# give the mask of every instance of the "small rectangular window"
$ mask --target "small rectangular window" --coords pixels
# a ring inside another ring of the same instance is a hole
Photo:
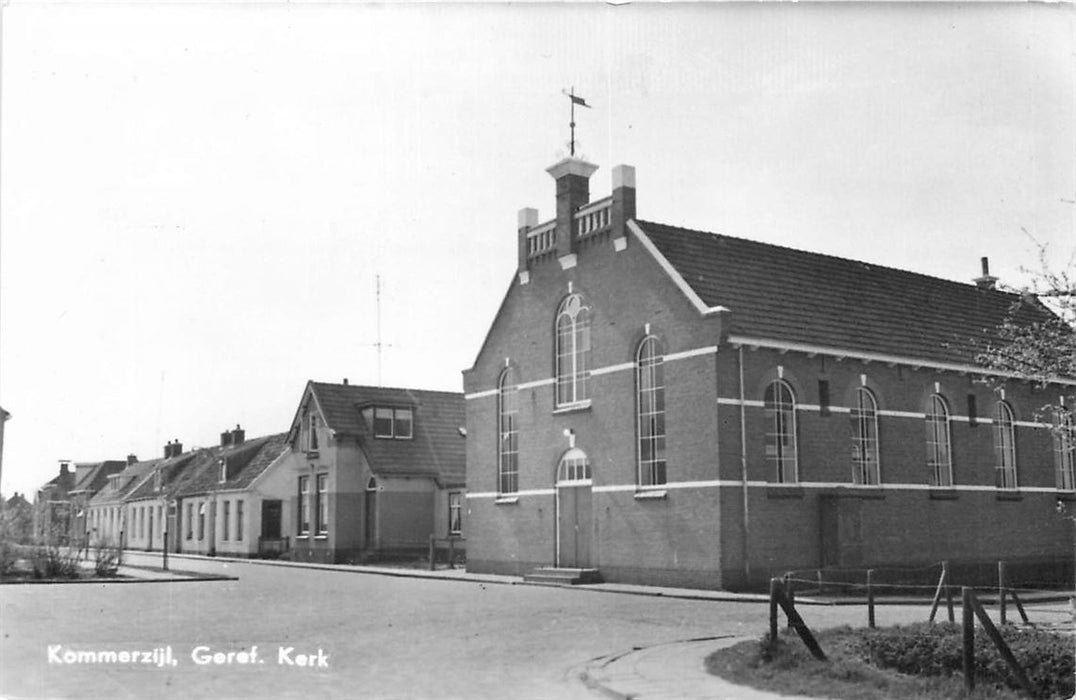
[[[967,413],[969,426],[973,427],[977,425],[977,402],[975,394],[968,393],[967,398]]]
[[[449,504],[448,510],[449,520],[449,524],[448,531],[450,535],[462,535],[462,510],[461,493],[457,492],[452,492],[448,494]]]
[[[193,503],[187,503],[186,508],[186,539],[189,540],[193,539]]]
[[[198,541],[204,540],[205,532],[206,506],[204,502],[200,504],[198,514]]]
[[[818,387],[820,414],[824,416],[830,415],[830,390],[829,381],[821,378],[818,382]]]
[[[375,409],[374,420],[374,435],[378,438],[393,438],[393,410],[390,408],[384,408],[380,407]]]
[[[411,409],[407,408],[405,409],[395,409],[394,414],[394,423],[393,434],[396,439],[411,439],[413,422]]]
[[[316,478],[316,507],[317,531],[319,535],[324,535],[328,533],[327,502],[327,474],[318,474]]]
[[[300,476],[298,482],[298,504],[297,513],[298,535],[309,535],[309,476]]]
[[[236,499],[236,540],[242,543],[244,535],[244,503],[243,499]]]
[[[229,537],[230,501],[226,500],[223,503],[222,532],[222,541],[228,541]]]

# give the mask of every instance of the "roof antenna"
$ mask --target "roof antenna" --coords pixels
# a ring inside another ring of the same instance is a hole
[[[381,293],[380,274],[376,275],[376,328],[377,340],[374,344],[377,350],[377,367],[378,387],[382,388],[382,351],[383,347],[391,347],[391,344],[386,344],[382,342],[381,327]]]
[[[586,103],[584,98],[574,95],[574,85],[569,92],[561,91],[570,98],[571,111],[570,114],[570,129],[571,133],[570,148],[570,156],[575,158],[575,145],[576,143],[574,133],[575,128],[574,109],[577,104],[583,107],[590,108],[592,107]]]

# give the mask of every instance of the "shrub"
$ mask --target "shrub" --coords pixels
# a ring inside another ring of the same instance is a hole
[[[17,547],[5,540],[0,540],[0,577],[7,576],[13,569],[19,557],[19,553]]]
[[[50,542],[38,545],[32,549],[30,557],[34,578],[77,578],[80,569],[81,555],[78,549]]]
[[[115,576],[121,563],[122,555],[122,549],[111,541],[99,540],[94,544],[94,567],[96,576],[105,577]]]
[[[857,647],[864,659],[875,665],[908,674],[938,676],[962,673],[963,663],[961,626],[952,623],[932,625],[921,623],[908,626],[874,630],[859,630]],[[1074,690],[1073,639],[1067,636],[1033,629],[1019,628],[1007,625],[1000,628],[1001,634],[1031,682],[1037,697],[1072,697]],[[987,634],[980,630],[975,635],[976,678],[984,682],[1007,686],[1014,689],[1021,687]]]

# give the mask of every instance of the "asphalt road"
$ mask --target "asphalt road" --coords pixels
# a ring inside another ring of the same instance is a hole
[[[27,585],[0,586],[0,696],[7,698],[281,697],[420,698],[595,698],[568,670],[595,657],[652,644],[724,634],[758,637],[766,631],[766,604],[686,600],[547,587],[417,579],[214,561],[175,560],[172,566],[238,576],[240,580],[171,583]],[[80,651],[151,650],[170,647],[176,665],[65,663]],[[812,607],[802,611],[809,625],[863,624],[863,609]],[[923,607],[880,608],[879,624],[925,619]],[[191,655],[224,652],[224,664],[196,664]],[[254,659],[228,651],[249,653],[257,646]],[[311,665],[299,665],[302,654]]]

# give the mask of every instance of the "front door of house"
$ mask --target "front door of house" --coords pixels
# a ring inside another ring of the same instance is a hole
[[[261,528],[261,537],[265,540],[281,539],[282,500],[263,500],[262,505]]]
[[[589,460],[582,450],[573,447],[562,457],[558,466],[556,488],[557,506],[556,561],[558,567],[575,568],[588,568],[592,567],[591,548],[592,524],[591,474]]]

